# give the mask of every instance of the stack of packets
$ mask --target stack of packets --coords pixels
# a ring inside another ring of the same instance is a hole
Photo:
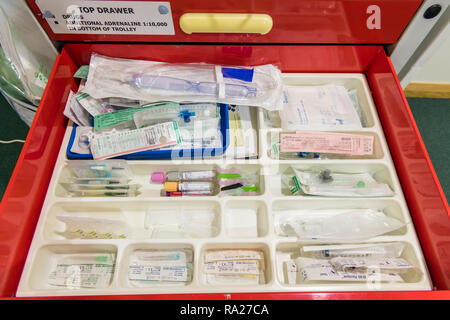
[[[128,279],[133,286],[141,287],[152,286],[157,284],[185,285],[192,281],[193,259],[193,252],[191,249],[169,250],[150,250],[140,249],[134,251],[131,255],[128,270]]]
[[[393,242],[395,243],[370,244],[329,245],[313,246],[304,246],[301,251],[301,257],[293,258],[295,254],[281,253],[278,254],[278,262],[281,271],[279,277],[287,284],[295,285],[299,283],[318,282],[368,282],[372,283],[379,282],[405,282],[405,279],[410,279],[421,275],[422,272],[401,257],[404,249],[404,243]]]
[[[71,94],[68,99],[64,113],[67,117],[77,124],[74,143],[71,147],[71,152],[78,154],[91,154],[95,160],[101,160],[147,150],[211,148],[221,148],[223,144],[220,128],[221,118],[219,105],[214,103],[176,103],[172,102],[162,103],[149,103],[121,98],[95,99],[84,93]]]
[[[68,192],[69,195],[75,197],[90,197],[113,196],[136,196],[140,194],[139,190],[142,186],[138,184],[130,184],[132,173],[125,160],[104,161],[86,160],[72,160],[67,162],[74,176],[62,179],[60,183]]]
[[[52,286],[65,287],[70,289],[91,288],[99,289],[100,288],[106,288],[110,285],[114,273],[116,254],[106,253],[81,253],[79,254],[62,254],[58,255],[57,259],[52,259],[51,263],[50,272],[48,276],[48,284]]]
[[[268,65],[245,67],[233,67],[202,63],[192,63],[186,64],[114,58],[92,53],[89,66],[82,66],[73,77],[82,79],[77,93],[71,92],[63,114],[81,127],[77,129],[76,142],[70,152],[81,154],[90,154],[97,160],[120,156],[141,151],[161,149],[179,149],[222,148],[223,144],[220,122],[219,104],[233,104],[262,107],[272,110],[279,107],[282,91],[281,72],[275,65]]]
[[[222,284],[231,285],[255,285],[264,284],[266,281],[264,273],[265,269],[264,258],[264,252],[256,249],[225,249],[221,250],[211,250],[205,251],[203,258],[203,271],[206,277],[206,283],[214,285]]]
[[[332,132],[329,131],[353,130],[351,131],[361,130],[366,124],[359,102],[356,90],[347,90],[344,86],[334,85],[310,86],[291,86],[285,85],[283,89],[283,106],[282,111],[264,111],[265,122],[272,127],[279,127],[293,133],[284,133],[274,136],[268,152],[269,157],[276,159],[300,159],[365,158],[373,156],[373,149],[374,137],[369,135]]]

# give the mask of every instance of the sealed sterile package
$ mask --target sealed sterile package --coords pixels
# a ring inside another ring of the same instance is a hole
[[[405,259],[399,258],[363,258],[335,257],[330,260],[330,264],[338,271],[352,271],[365,272],[372,269],[377,269],[379,272],[386,273],[404,274],[416,268],[408,263]]]
[[[376,257],[397,258],[401,256],[405,248],[405,244],[401,242],[392,242],[388,243],[359,244],[328,245],[303,246],[301,250],[302,254],[316,258],[350,257]]]
[[[327,169],[319,171],[320,170],[308,170],[304,171],[293,168],[295,175],[292,179],[295,187],[291,192],[300,190],[307,195],[326,196],[349,197],[374,197],[393,196],[394,194],[388,184],[378,182],[368,173],[351,173],[333,172]]]
[[[176,107],[180,104],[176,103],[157,103],[134,108],[128,108],[111,112],[97,114],[94,118],[94,128],[96,132],[101,131],[114,129],[118,130],[129,129],[134,129],[139,128],[145,126],[138,122],[139,126],[136,126],[134,119],[134,114],[148,109],[156,110],[152,113],[162,113],[163,110],[168,110],[172,107]],[[160,121],[155,122],[151,125],[157,124],[163,122],[171,121],[171,118],[166,118],[169,120],[164,121],[165,119],[161,117]]]
[[[70,91],[63,113],[67,117],[79,126],[90,126],[92,122],[91,116],[79,103],[76,99],[75,93],[72,91]]]
[[[138,184],[114,184],[104,185],[82,184],[70,184],[60,183],[70,192],[72,192],[86,190],[104,190],[104,191],[121,189],[125,190],[130,190],[134,191],[139,189],[142,186]]]
[[[69,160],[68,165],[78,178],[132,178],[132,173],[127,164],[126,160],[109,160],[105,161],[85,160]]]
[[[110,190],[77,190],[69,191],[69,195],[75,197],[132,197],[136,196],[140,194],[140,192],[134,189],[114,189]]]
[[[92,289],[105,288],[109,286],[112,280],[115,264],[115,255],[108,253],[103,254],[99,253],[86,253],[84,254],[63,254],[52,262],[51,270],[48,276],[48,284],[54,286],[59,286],[74,289],[88,288]]]
[[[100,186],[117,185],[121,185],[126,184],[131,180],[128,178],[62,178],[60,182],[62,184],[77,184],[96,185]]]
[[[220,109],[218,105],[213,103],[194,103],[190,104],[167,104],[158,106],[158,105],[143,109],[133,114],[133,117],[136,128],[139,128],[156,124],[160,122],[173,121],[178,121],[180,127],[199,120],[220,119]]]
[[[280,114],[282,129],[287,130],[358,130],[362,129],[360,117],[356,108],[345,87],[333,85],[324,85],[322,86],[284,86],[283,91],[283,108]]]
[[[93,127],[85,126],[79,126],[72,129],[75,130],[75,138],[70,150],[72,153],[83,154],[90,154],[90,138],[93,132]]]
[[[186,102],[190,101],[201,102],[212,102],[253,106],[258,106],[270,110],[281,109],[282,83],[280,70],[274,65],[263,65],[247,67],[231,66],[223,66],[204,63],[172,63],[105,57],[94,53],[91,57],[88,76],[86,84],[82,91],[97,99],[116,97],[141,100],[150,102],[165,101]]]
[[[383,212],[369,209],[330,209],[328,210],[291,210],[279,212],[274,216],[274,223],[277,234],[285,236],[295,236],[300,240],[335,241],[360,241],[365,240],[391,232],[405,226],[402,222],[394,218],[386,216]]]
[[[377,270],[351,271],[347,270],[343,271],[336,270],[331,263],[327,260],[316,259],[299,257],[300,258],[295,259],[298,269],[301,274],[303,282],[317,281],[362,282],[404,282],[404,279],[399,275],[395,273],[384,273]]]
[[[142,151],[157,149],[174,146],[181,143],[181,137],[177,123],[174,121],[156,124],[155,125],[138,129],[126,131],[119,131],[113,130],[110,132],[102,134],[94,134],[90,141],[90,149],[94,159],[97,160],[101,160],[137,152]]]
[[[130,261],[128,269],[128,279],[133,286],[142,287],[150,286],[159,283],[169,285],[184,285],[192,280],[193,258],[192,250],[188,249],[180,250],[135,250],[130,257]]]

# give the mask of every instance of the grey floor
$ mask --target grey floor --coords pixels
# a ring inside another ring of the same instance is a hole
[[[450,168],[449,164],[450,150],[450,99],[441,99],[407,98],[419,129],[438,177],[447,199],[450,199]],[[29,129],[25,123],[20,119],[0,94],[0,108],[2,116],[0,119],[0,140],[25,139]],[[2,198],[23,145],[19,143],[11,144],[0,144],[0,153],[2,157],[2,161],[0,161],[0,194]]]

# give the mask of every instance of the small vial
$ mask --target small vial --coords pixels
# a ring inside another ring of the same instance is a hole
[[[163,183],[166,181],[172,182],[185,181],[209,181],[213,180],[216,176],[216,172],[212,170],[208,170],[206,171],[170,171],[166,173],[162,172],[154,172],[151,178],[152,182],[159,183]]]
[[[205,182],[200,181],[196,182],[173,182],[169,181],[164,183],[164,190],[167,192],[174,192],[179,191],[183,192],[196,191],[208,191],[212,193],[214,191],[214,187],[212,183],[210,182],[205,181]]]

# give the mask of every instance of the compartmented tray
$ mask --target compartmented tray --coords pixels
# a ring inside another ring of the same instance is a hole
[[[258,109],[258,159],[231,159],[225,156],[201,160],[126,160],[133,174],[132,183],[142,184],[141,194],[134,197],[115,197],[83,198],[71,197],[59,182],[72,174],[67,166],[66,151],[73,127],[68,125],[17,291],[17,296],[119,295],[130,294],[197,293],[230,292],[275,292],[431,290],[432,285],[416,234],[365,77],[361,74],[284,74],[284,83],[291,85],[312,85],[333,84],[342,85],[349,89],[356,89],[364,119],[364,129],[350,132],[374,136],[374,154],[369,157],[338,157],[327,159],[294,159],[280,160],[270,154],[271,143],[283,132],[280,126],[267,124],[264,110]],[[300,241],[295,237],[289,237],[278,234],[274,226],[274,215],[283,210],[300,209],[376,209],[406,224],[403,228],[359,243],[373,243],[402,242],[406,247],[401,257],[422,272],[419,276],[405,276],[404,282],[381,282],[376,284],[360,282],[308,282],[298,281],[294,284],[288,284],[285,279],[281,256],[286,253],[301,257],[301,248],[306,245],[319,244],[338,244],[316,241]],[[246,196],[219,195],[204,197],[199,196],[183,197],[160,197],[161,186],[150,183],[151,172],[177,170],[205,170],[218,168],[238,168],[243,171],[258,176],[259,195]],[[370,172],[377,181],[387,183],[394,192],[392,197],[358,198],[317,197],[303,195],[293,195],[282,185],[282,176],[288,174],[291,168],[306,169],[320,167],[348,172]],[[186,250],[193,253],[192,274],[189,280],[182,284],[153,283],[149,285],[138,285],[129,279],[129,266],[135,251],[155,249]],[[264,254],[264,272],[258,284],[239,284],[217,285],[209,282],[203,266],[205,252],[217,249],[256,249]],[[72,288],[50,285],[48,279],[57,258],[78,254],[99,254],[114,258],[114,265],[108,269],[110,276],[102,288]],[[132,230],[126,239],[67,239],[61,235],[65,225],[55,218],[60,215],[99,218],[108,218],[126,222]],[[165,219],[170,222],[171,216],[180,216],[190,210],[211,212],[211,229],[203,234],[189,232],[175,233],[171,230],[153,230],[146,219],[148,212],[152,212],[157,219]],[[246,211],[256,212],[256,230],[251,233],[238,231],[235,224],[246,221],[233,213]]]

